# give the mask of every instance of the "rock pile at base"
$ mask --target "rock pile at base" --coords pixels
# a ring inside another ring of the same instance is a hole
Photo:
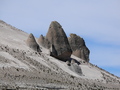
[[[73,52],[72,54],[88,62],[89,62],[89,55],[90,51],[89,50],[86,46],[84,41],[82,37],[81,39],[81,37],[76,35],[77,34],[70,34],[70,35],[69,39],[68,37],[69,43]]]
[[[76,63],[73,63],[73,65],[72,63],[70,67],[69,65],[70,70],[71,70],[79,75],[83,75],[81,67]]]
[[[78,65],[81,64],[77,62],[79,61],[76,61],[73,59],[66,61],[66,63],[69,69],[81,76],[82,75],[83,75],[81,67]]]
[[[26,44],[32,49],[38,52],[41,52],[40,48],[35,39],[32,33],[28,36],[28,39],[26,40]]]

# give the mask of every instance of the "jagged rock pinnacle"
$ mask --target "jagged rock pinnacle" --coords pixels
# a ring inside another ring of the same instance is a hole
[[[73,52],[72,54],[88,62],[89,62],[89,55],[90,51],[89,50],[86,46],[84,41],[82,37],[81,39],[81,37],[76,35],[77,34],[70,34],[70,37],[68,38],[71,48]]]
[[[51,46],[49,41],[42,35],[38,38],[38,44],[48,49],[51,47],[49,46]]]
[[[37,43],[32,33],[28,36],[28,39],[26,40],[26,44],[31,48],[36,51],[41,52],[41,51],[38,44]]]
[[[42,45],[43,47],[44,45],[44,39],[45,39],[43,35],[41,35],[38,39],[38,44]]]
[[[47,32],[46,38],[50,43],[52,46],[53,44],[57,53],[58,54],[54,57],[56,57],[62,60],[66,60],[69,59],[72,53],[71,47],[70,46],[66,35],[61,25],[56,21],[52,21],[49,28],[48,33]]]

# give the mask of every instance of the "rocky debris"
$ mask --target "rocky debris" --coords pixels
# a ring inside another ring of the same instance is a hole
[[[85,42],[83,39],[84,38],[80,38],[82,37],[75,35],[77,34],[70,34],[70,35],[69,39],[68,37],[69,43],[73,52],[72,54],[88,62],[89,62],[89,54],[90,52],[88,48],[86,47]]]
[[[68,61],[70,60],[66,61],[66,63],[69,67],[71,65],[70,61]]]
[[[35,39],[35,38],[32,33],[28,36],[28,39],[26,40],[26,44],[32,49],[38,52],[41,52],[40,48]]]
[[[79,63],[81,62],[76,60],[72,58],[71,59],[66,61],[66,64],[69,65],[74,64],[75,63],[79,65],[84,63]]]
[[[65,61],[70,58],[70,57],[72,53],[72,51],[68,41],[68,39],[62,27],[57,21],[52,21],[54,22],[51,22],[48,32],[46,36],[46,41],[47,39],[49,43],[50,42],[51,47],[52,45],[52,49],[54,45],[54,50],[52,50],[57,52],[55,53],[51,52],[52,54],[51,55],[57,58]],[[50,48],[49,45],[48,46],[47,44],[48,48]]]
[[[72,63],[70,67],[69,67],[71,70],[79,75],[82,75],[82,70],[78,64],[76,63]]]
[[[82,74],[83,76],[82,70],[79,64],[80,64],[80,63],[73,59],[69,60],[67,60],[66,63],[67,64],[69,69],[81,76]]]

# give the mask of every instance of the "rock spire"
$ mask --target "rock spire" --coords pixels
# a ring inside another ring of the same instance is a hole
[[[49,27],[48,32],[46,36],[46,38],[50,43],[52,46],[53,48],[53,45],[57,53],[55,53],[57,54],[52,56],[55,56],[57,58],[62,59],[60,60],[65,60],[69,59],[72,53],[71,47],[70,46],[66,35],[61,25],[56,21],[52,21]]]
[[[32,49],[38,52],[41,52],[40,48],[35,39],[35,38],[32,33],[28,36],[28,39],[26,40],[26,44]]]
[[[85,42],[83,39],[84,38],[80,38],[82,37],[75,35],[77,34],[70,34],[70,35],[69,39],[68,37],[69,43],[73,52],[72,54],[88,62],[89,62],[89,54],[90,52],[88,48],[86,47]]]
[[[61,60],[65,61],[69,59],[70,59],[70,57],[72,53],[72,51],[68,41],[68,39],[61,25],[56,21],[52,21],[49,27],[46,37],[40,36],[39,40],[38,38],[38,43],[44,47],[48,48],[49,50],[50,48],[50,55]]]

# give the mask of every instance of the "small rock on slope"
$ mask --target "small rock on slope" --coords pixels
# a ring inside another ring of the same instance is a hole
[[[28,39],[26,40],[26,44],[32,49],[38,52],[41,52],[40,48],[35,39],[32,33],[28,36]]]

